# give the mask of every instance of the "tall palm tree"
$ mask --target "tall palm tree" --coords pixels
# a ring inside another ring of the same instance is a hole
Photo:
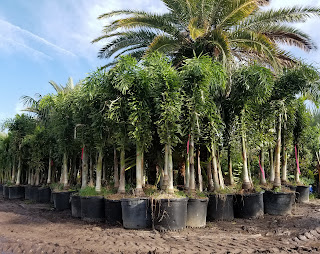
[[[108,58],[112,57],[116,59],[123,54],[129,54],[140,59],[144,55],[154,51],[163,52],[174,58],[174,63],[179,65],[184,57],[192,58],[194,54],[206,53],[215,58],[225,63],[231,60],[248,61],[254,59],[275,68],[282,64],[291,64],[295,62],[294,58],[287,52],[278,48],[278,43],[296,46],[307,51],[315,49],[315,45],[308,35],[298,29],[292,27],[287,23],[305,22],[310,16],[320,16],[320,9],[312,7],[300,7],[284,8],[277,10],[264,10],[259,6],[270,1],[246,0],[161,0],[167,6],[168,12],[161,14],[132,10],[120,10],[102,14],[98,19],[116,19],[104,27],[103,34],[92,43],[107,39],[107,42],[97,55],[101,58]]]

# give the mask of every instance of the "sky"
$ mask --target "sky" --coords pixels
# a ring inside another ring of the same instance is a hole
[[[97,20],[98,16],[113,10],[126,9],[135,9],[153,12],[166,12],[165,5],[159,0],[25,0],[0,0],[0,123],[6,119],[13,117],[23,109],[20,97],[26,95],[34,97],[36,93],[42,95],[55,92],[49,83],[50,79],[63,86],[67,83],[68,77],[72,77],[75,83],[87,76],[87,74],[108,63],[108,60],[97,58],[97,54],[103,43],[91,44],[91,41],[102,34],[103,26],[107,24],[107,20]],[[320,19],[314,18],[303,24],[297,24],[297,27],[310,35],[317,46],[319,50],[307,53],[295,48],[287,47],[294,56],[304,59],[308,63],[320,67],[320,37],[319,29]],[[297,5],[308,5],[320,7],[320,0],[271,0],[270,8],[278,8]]]

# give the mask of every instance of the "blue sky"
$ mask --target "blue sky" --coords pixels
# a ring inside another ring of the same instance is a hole
[[[165,12],[165,6],[158,0],[24,0],[1,0],[0,5],[0,113],[0,122],[19,113],[23,106],[19,100],[22,95],[33,96],[37,93],[44,95],[53,91],[48,82],[52,80],[59,84],[65,84],[70,76],[77,82],[99,66],[104,65],[108,62],[97,58],[97,53],[102,44],[90,44],[92,40],[100,35],[106,21],[96,20],[100,14],[119,9],[138,9],[155,12]],[[320,19],[313,19],[303,24],[297,25],[311,36],[320,49]],[[271,7],[278,8],[302,3],[320,7],[320,0],[271,0]],[[289,48],[294,55],[318,66],[320,61],[320,50],[307,54],[297,49]]]

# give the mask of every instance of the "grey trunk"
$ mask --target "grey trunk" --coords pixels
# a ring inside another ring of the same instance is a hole
[[[279,118],[279,119],[277,131],[277,139],[275,157],[275,176],[274,185],[273,183],[274,188],[281,187],[280,169],[281,157],[280,159],[281,147],[281,125],[282,117],[280,113]]]
[[[213,175],[214,189],[216,191],[220,190],[219,178],[218,173],[218,168],[216,154],[216,150],[215,145],[212,141],[211,145],[211,149],[212,163],[212,171]]]
[[[119,168],[117,156],[117,152],[115,146],[114,148],[114,187],[117,188],[119,187]]]
[[[197,154],[198,170],[199,187],[199,191],[202,192],[203,190],[203,184],[202,175],[201,168],[200,153],[200,149],[198,149]]]
[[[189,191],[191,192],[195,192],[195,173],[194,156],[194,138],[193,133],[190,137],[190,148],[189,152],[190,160],[190,174],[189,187]]]
[[[232,166],[231,151],[231,145],[228,145],[228,165],[229,179],[230,185],[234,185],[234,181],[233,172]]]
[[[269,155],[270,171],[270,182],[273,183],[275,178],[274,165],[273,149],[271,146],[269,149]]]
[[[83,189],[87,186],[88,180],[88,156],[87,149],[84,145],[83,149],[82,168],[82,183],[81,188]]]
[[[97,165],[96,170],[96,184],[95,189],[97,192],[101,192],[101,178],[102,174],[103,160],[103,149],[101,148],[99,148],[98,153]]]
[[[264,155],[264,151],[263,147],[261,147],[260,154],[260,161],[261,167],[265,173],[264,165],[265,156]],[[265,184],[266,184],[265,174],[264,175],[261,171],[260,173],[260,183],[264,185]]]
[[[143,193],[142,185],[143,171],[143,150],[142,148],[138,146],[138,143],[136,146],[136,190],[135,190],[137,195],[142,195]]]
[[[125,166],[126,168],[125,163],[125,152],[124,148],[121,148],[120,155],[120,179],[119,184],[118,193],[123,194],[125,193]]]

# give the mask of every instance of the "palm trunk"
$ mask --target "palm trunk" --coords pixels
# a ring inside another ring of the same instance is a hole
[[[105,182],[106,181],[106,177],[107,165],[105,160],[102,167],[102,181]]]
[[[41,168],[37,167],[35,175],[35,185],[38,186],[39,186],[40,182],[40,169]]]
[[[101,178],[102,174],[103,160],[103,150],[104,149],[100,148],[98,150],[98,155],[96,171],[96,184],[95,189],[97,192],[101,192]]]
[[[171,145],[169,145],[169,149],[168,162],[168,172],[169,180],[168,193],[172,194],[174,193],[174,189],[173,185],[174,181],[173,176],[173,167],[172,152]]]
[[[114,187],[117,188],[119,187],[119,167],[118,163],[117,154],[116,147],[114,147]]]
[[[299,185],[300,181],[300,175],[298,170],[298,166],[296,165],[295,175],[295,179],[296,183],[298,183]],[[299,147],[297,143],[296,145],[297,153],[297,157],[296,159],[299,165]]]
[[[35,182],[34,175],[34,169],[32,169],[30,177],[30,184],[33,186]]]
[[[260,154],[260,161],[261,167],[263,171],[264,173],[265,171],[264,166],[264,160],[265,156],[264,155],[264,151],[263,147],[261,147]],[[261,171],[260,174],[260,184],[265,185],[266,183],[265,173],[263,174]]]
[[[202,192],[203,190],[203,182],[201,169],[200,158],[200,149],[199,147],[197,153],[198,169],[198,173],[199,187],[199,191]]]
[[[136,195],[142,195],[143,193],[142,185],[143,169],[143,150],[137,143],[136,148],[136,191],[135,189]]]
[[[282,161],[282,176],[281,180],[284,185],[287,181],[287,152],[285,147],[283,143],[282,152],[282,156],[283,154]]]
[[[118,192],[120,194],[125,194],[125,152],[124,148],[121,148],[120,155],[120,178]]]
[[[141,176],[142,186],[144,188],[146,184],[146,177],[144,165],[144,152],[142,152],[141,157],[142,172]]]
[[[269,155],[270,171],[270,182],[273,183],[275,178],[274,165],[273,150],[273,149],[271,146],[269,149]]]
[[[190,139],[190,148],[189,152],[190,160],[190,173],[189,188],[189,192],[195,192],[196,188],[195,187],[195,176],[194,153],[194,138],[193,134],[191,134]]]
[[[208,191],[213,191],[214,187],[212,176],[212,157],[207,164],[207,168],[208,184]]]
[[[31,170],[29,167],[28,172],[28,185],[31,185]]]
[[[211,147],[212,164],[213,173],[213,177],[214,189],[216,191],[220,190],[220,186],[219,182],[218,171],[217,161],[216,154],[216,150],[214,142],[212,140]]]
[[[185,189],[187,190],[189,189],[190,175],[190,160],[189,153],[187,153],[186,158],[186,162],[185,177]]]
[[[93,157],[91,152],[90,155],[90,170],[89,168],[90,173],[89,171],[90,177],[89,186],[93,187],[94,186],[93,173],[93,168],[94,168],[93,164],[94,166],[93,161]]]
[[[65,188],[68,184],[68,157],[66,151],[63,155],[63,161],[62,176],[62,182]]]
[[[231,146],[229,143],[228,148],[228,163],[229,179],[230,185],[234,185],[234,181],[233,172],[232,166],[231,151]]]
[[[251,189],[251,183],[250,183],[248,167],[247,162],[247,156],[246,143],[244,130],[242,130],[241,140],[242,148],[243,167],[243,173],[242,171],[243,177],[243,181],[242,188],[245,190]]]
[[[219,151],[217,151],[217,164],[218,168],[219,184],[221,189],[224,189],[225,187],[224,180],[221,167],[220,158]]]
[[[279,118],[277,133],[277,139],[275,157],[275,177],[273,186],[274,188],[281,187],[280,169],[281,157],[280,155],[281,151],[281,125],[282,117],[280,113]]]
[[[13,156],[13,159],[12,172],[11,182],[13,183],[15,181],[16,167],[15,156]]]
[[[52,168],[52,164],[51,151],[50,153],[48,163],[48,173],[47,180],[47,184],[50,184],[51,182]]]
[[[19,152],[18,163],[18,169],[17,174],[16,185],[20,185],[21,174],[22,160],[21,151]]]
[[[164,168],[164,175],[162,185],[162,189],[164,190],[168,190],[169,182],[168,168],[169,166],[169,152],[170,148],[168,144],[165,144],[165,156],[164,161],[165,159]]]
[[[286,122],[284,121],[282,133],[282,171],[281,182],[285,184],[287,181],[287,158],[286,143],[285,136],[286,126]]]
[[[88,156],[87,149],[84,145],[83,147],[82,164],[82,183],[81,187],[82,189],[86,188],[88,180],[87,177],[88,179]]]

